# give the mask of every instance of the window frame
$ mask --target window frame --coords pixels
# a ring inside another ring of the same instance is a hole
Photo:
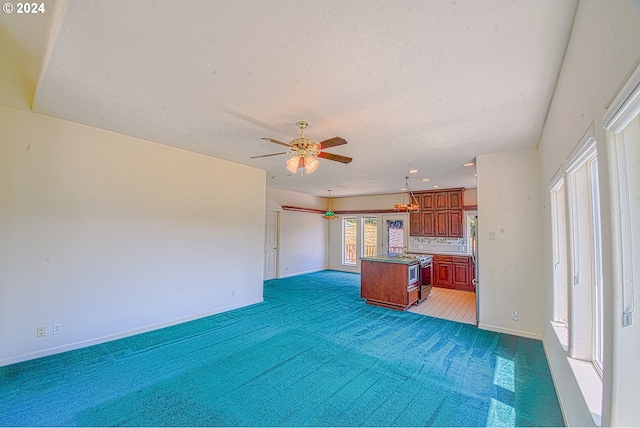
[[[349,216],[345,217],[342,217],[341,225],[342,245],[342,255],[341,262],[343,266],[356,267],[358,258],[358,224],[357,217],[353,216]],[[355,235],[354,250],[354,261],[352,262],[347,261],[347,252],[346,231],[346,225],[350,220],[355,228]]]
[[[373,255],[377,255],[380,247],[380,216],[376,215],[363,215],[361,218],[361,237],[360,241],[361,253],[364,256]],[[366,245],[366,241],[365,224],[368,219],[376,219],[376,239],[375,250],[374,254],[367,254]]]
[[[592,125],[570,157],[564,169],[564,175],[567,228],[567,281],[569,309],[568,336],[568,353],[570,358],[591,362],[601,379],[603,375],[603,347],[604,335],[602,319],[604,310],[601,277],[602,279],[602,247],[600,217],[601,212],[597,168],[597,151],[594,126]]]

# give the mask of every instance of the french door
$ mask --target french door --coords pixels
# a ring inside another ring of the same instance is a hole
[[[382,216],[382,230],[383,243],[386,254],[399,254],[407,251],[408,233],[409,218],[408,214],[386,214]]]

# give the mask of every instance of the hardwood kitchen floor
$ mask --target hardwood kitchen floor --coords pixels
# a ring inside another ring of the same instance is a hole
[[[444,288],[433,287],[427,299],[408,309],[409,311],[438,318],[456,321],[476,325],[476,310],[475,293],[466,291],[453,290]]]

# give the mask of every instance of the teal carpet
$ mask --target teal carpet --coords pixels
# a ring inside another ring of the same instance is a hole
[[[307,275],[265,282],[263,303],[120,340],[0,368],[0,425],[7,426],[560,426],[564,424],[541,341],[478,330],[473,326],[365,305],[359,297],[359,274],[326,271]]]

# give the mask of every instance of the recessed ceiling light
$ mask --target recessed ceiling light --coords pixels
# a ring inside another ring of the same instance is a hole
[[[463,166],[467,167],[475,165],[475,163],[473,162],[467,162],[469,163],[464,163]]]
[[[434,185],[431,187],[435,188],[439,188],[441,186],[437,185]]]
[[[419,171],[416,169],[411,169],[413,170],[409,170],[409,173],[416,173]]]
[[[431,180],[429,178],[425,178],[421,180],[424,182],[428,182]]]

